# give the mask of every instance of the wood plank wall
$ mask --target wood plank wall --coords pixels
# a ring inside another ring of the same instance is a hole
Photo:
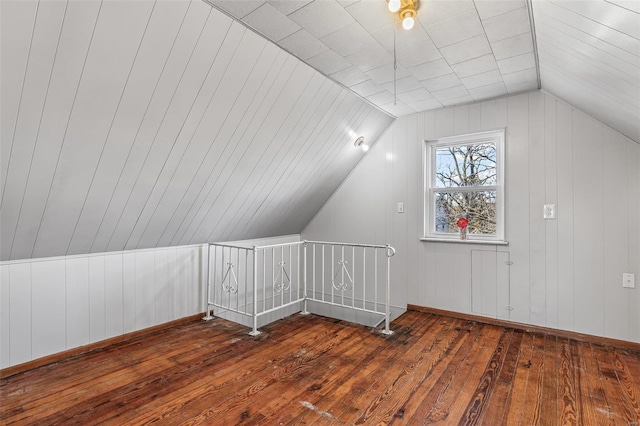
[[[10,367],[50,355],[159,325],[204,312],[206,297],[205,277],[207,272],[202,258],[207,254],[200,245],[152,249],[0,262],[0,368]],[[299,234],[232,242],[244,246],[263,245],[299,241]],[[283,316],[275,314],[265,316],[261,324],[277,320]],[[231,317],[217,311],[218,316]]]
[[[0,288],[0,368],[4,368],[63,351],[164,323],[203,311],[202,302],[204,298],[200,266],[201,246],[177,247],[4,262],[0,264],[1,281]]]
[[[302,233],[302,238],[391,244],[397,249],[392,268],[394,288],[392,303],[400,305],[408,303],[463,313],[472,313],[473,294],[485,300],[496,298],[497,313],[485,315],[523,323],[636,342],[640,341],[640,289],[623,289],[622,272],[640,274],[640,145],[569,105],[544,92],[532,92],[487,102],[420,113],[400,118],[351,174]],[[507,246],[477,245],[420,241],[423,221],[422,194],[422,140],[498,128],[507,128],[506,152]],[[512,263],[506,285],[497,279],[491,288],[481,279],[472,280],[472,251],[507,253]],[[543,220],[543,204],[556,204],[557,220]],[[405,213],[396,213],[397,202],[405,202]],[[474,281],[482,284],[480,289],[471,287]]]

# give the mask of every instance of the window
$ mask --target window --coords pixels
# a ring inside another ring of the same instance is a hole
[[[424,201],[425,213],[424,236],[427,240],[440,240],[461,241],[460,232],[457,222],[462,217],[467,218],[466,241],[473,242],[482,242],[505,243],[504,226],[504,129],[493,131],[441,138],[436,140],[425,141],[424,158]]]

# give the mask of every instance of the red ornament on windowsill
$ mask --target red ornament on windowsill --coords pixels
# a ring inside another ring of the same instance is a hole
[[[461,241],[466,239],[467,231],[467,227],[469,222],[467,218],[463,216],[457,220],[457,225],[459,228],[460,237]]]

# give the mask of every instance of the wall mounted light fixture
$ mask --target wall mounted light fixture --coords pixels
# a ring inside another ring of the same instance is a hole
[[[418,0],[387,0],[388,4],[388,9],[393,13],[398,13],[399,16],[402,22],[402,25],[405,30],[409,30],[412,29],[415,23],[416,11],[418,7]]]
[[[365,141],[364,136],[359,136],[361,137],[358,137],[354,143],[354,144],[356,147],[360,147],[364,152],[367,152],[369,150],[369,146],[365,144]]]

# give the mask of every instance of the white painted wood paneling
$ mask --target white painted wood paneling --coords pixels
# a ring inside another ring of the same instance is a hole
[[[10,362],[10,292],[10,284],[9,265],[1,265],[0,268],[0,368],[4,368],[8,366]]]
[[[3,2],[2,69],[3,73],[2,120],[2,193],[0,256],[2,260],[123,250],[266,236],[300,231],[364,154],[352,146],[356,136],[364,135],[372,145],[394,119],[202,0],[83,2],[79,1]]]
[[[78,347],[202,312],[203,288],[201,269],[201,245],[181,247],[3,262],[0,266],[0,364],[4,368],[54,353]]]
[[[105,337],[109,338],[120,335],[124,333],[124,305],[123,300],[124,296],[123,265],[123,254],[115,254],[113,255],[108,255],[104,257],[105,286],[105,316],[106,320]],[[157,323],[167,322],[168,318],[163,321]],[[160,266],[165,266],[161,262]]]
[[[640,229],[636,218],[640,209],[639,145],[578,110],[546,93],[534,92],[467,106],[427,112],[400,118],[327,202],[302,233],[302,239],[339,240],[356,240],[364,231],[374,243],[390,242],[399,249],[393,260],[392,275],[404,302],[465,313],[475,313],[526,323],[639,342],[640,321],[637,307],[640,293],[637,289],[622,289],[620,280],[622,272],[634,272],[640,268]],[[428,138],[499,128],[507,129],[506,152],[507,246],[475,245],[459,243],[417,242],[422,230],[422,158],[410,146]],[[542,208],[545,203],[556,204],[557,219],[544,221]],[[419,205],[418,209],[407,208],[404,215],[396,214],[396,203],[403,198],[406,206]],[[415,257],[418,267],[410,265]],[[513,312],[503,308],[513,305]],[[491,257],[483,264],[483,256]]]
[[[89,319],[90,341],[94,342],[102,340],[106,338],[106,327],[107,321],[105,305],[105,261],[103,256],[89,258],[89,306],[90,312]]]
[[[83,345],[90,341],[90,328],[89,269],[89,259],[86,257],[72,258],[65,261],[66,271],[66,325],[67,347],[75,347]]]
[[[9,365],[19,364],[28,361],[32,359],[32,341],[31,337],[32,329],[32,291],[31,266],[29,263],[9,264],[9,291],[10,295],[9,304],[10,309],[9,320],[10,327],[9,340]]]
[[[64,350],[66,346],[66,298],[65,283],[66,279],[65,262],[61,261],[34,262],[31,266],[32,295],[31,300],[32,321],[31,328],[32,350],[31,357],[38,358]]]

